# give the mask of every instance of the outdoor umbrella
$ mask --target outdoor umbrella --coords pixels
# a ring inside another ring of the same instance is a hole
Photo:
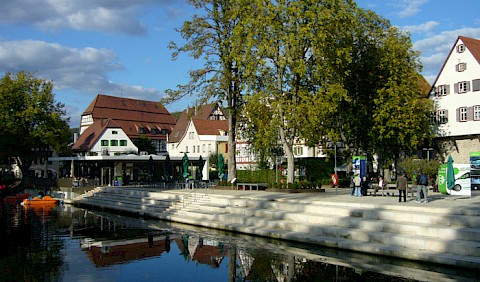
[[[189,159],[186,153],[184,153],[184,155],[182,159],[183,169],[183,177],[186,178],[189,176],[188,169],[189,163]]]
[[[149,181],[152,181],[153,177],[153,173],[154,165],[152,156],[150,156],[148,162],[148,175]]]
[[[203,173],[204,161],[201,155],[199,158],[198,169],[199,167],[199,172],[200,180],[204,179],[203,178]]]
[[[165,177],[166,181],[168,181],[171,174],[171,161],[169,155],[167,155],[165,161]]]
[[[218,175],[220,179],[223,179],[224,171],[223,173],[224,163],[224,159],[222,154],[219,154],[218,161]]]
[[[447,161],[446,180],[447,185],[447,189],[453,189],[455,185],[455,174],[453,164],[453,158],[450,156],[449,156]]]

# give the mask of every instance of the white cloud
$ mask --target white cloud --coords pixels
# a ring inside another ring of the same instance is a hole
[[[75,103],[71,101],[73,94],[85,104],[89,104],[96,94],[101,93],[154,101],[159,100],[163,92],[156,89],[115,83],[109,80],[108,75],[112,72],[123,70],[123,66],[115,53],[107,49],[84,48],[80,49],[64,47],[58,44],[32,40],[25,40],[21,41],[8,41],[0,42],[0,73],[26,71],[40,78],[52,81],[54,85],[54,91],[60,95],[69,96],[61,101],[66,104],[67,113],[72,117],[72,125],[77,126],[76,120],[85,109],[76,107]]]
[[[399,17],[404,18],[406,18],[414,15],[421,11],[420,7],[424,4],[428,2],[428,0],[401,0],[398,6],[398,7],[402,10],[397,13]]]
[[[409,31],[412,34],[432,34],[434,30],[439,24],[439,22],[435,21],[429,21],[422,24],[413,26],[403,26],[402,29],[403,30]]]
[[[139,14],[142,9],[148,9],[151,5],[159,3],[166,3],[175,0],[138,0],[134,1],[130,0],[88,0],[76,1],[54,0],[17,0],[13,1],[2,1],[2,9],[0,9],[0,23],[20,23],[32,25],[40,29],[47,30],[75,29],[76,30],[95,30],[105,32],[125,33],[131,35],[143,35],[147,32],[147,28],[139,19]]]

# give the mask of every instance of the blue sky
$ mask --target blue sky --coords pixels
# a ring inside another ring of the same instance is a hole
[[[181,43],[182,39],[175,30],[196,11],[183,1],[177,0],[0,0],[0,74],[7,72],[29,71],[38,77],[53,81],[57,101],[64,103],[71,127],[78,127],[81,114],[98,93],[155,101],[160,99],[166,89],[172,89],[188,80],[187,72],[198,67],[200,63],[193,60],[186,55],[181,55],[178,60],[172,61],[168,43],[172,41]],[[433,82],[450,49],[459,35],[480,39],[480,0],[357,0],[358,6],[369,9],[386,18],[394,25],[411,33],[414,49],[420,51],[424,69],[422,73],[429,82]],[[192,103],[192,99],[185,99],[166,106],[170,112],[181,111]]]

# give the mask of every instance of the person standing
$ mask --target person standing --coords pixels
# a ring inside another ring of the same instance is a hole
[[[428,179],[426,175],[422,172],[420,172],[420,173],[417,177],[417,197],[416,202],[419,203],[421,202],[421,193],[423,193],[425,199],[424,203],[428,203],[427,190],[426,188],[428,184]]]
[[[355,186],[355,191],[354,195],[357,197],[361,197],[362,196],[361,191],[361,179],[359,175],[360,174],[356,174],[353,181]]]
[[[408,183],[407,179],[405,176],[405,174],[401,174],[398,178],[396,182],[397,189],[399,190],[399,202],[402,202],[402,193],[404,202],[406,202],[406,191]]]
[[[367,196],[367,192],[369,187],[369,182],[366,176],[365,175],[362,179],[361,184],[361,192],[362,196]]]

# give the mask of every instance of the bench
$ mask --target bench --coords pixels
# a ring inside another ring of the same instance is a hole
[[[254,187],[258,192],[259,188],[259,187],[263,187],[267,188],[268,186],[268,184],[266,183],[237,183],[237,190],[247,190],[247,187],[249,188],[248,190],[253,190]]]

